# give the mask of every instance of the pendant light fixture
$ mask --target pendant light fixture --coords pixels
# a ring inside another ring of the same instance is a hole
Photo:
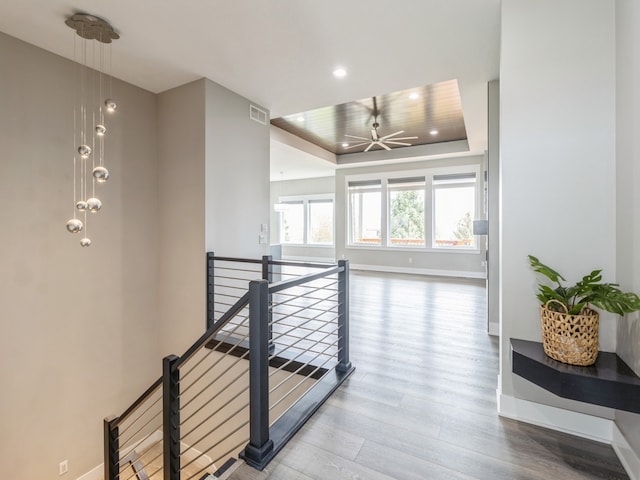
[[[75,234],[83,232],[80,245],[84,247],[90,246],[92,242],[88,235],[88,216],[97,213],[103,206],[96,193],[96,184],[104,184],[111,176],[105,165],[105,139],[108,135],[107,118],[116,111],[117,105],[111,97],[111,42],[119,37],[110,24],[101,18],[83,13],[77,13],[66,19],[65,24],[74,30],[74,60],[78,65],[76,97],[74,102],[73,167],[73,217],[67,221],[66,227],[69,232]],[[110,70],[105,74],[106,66]]]

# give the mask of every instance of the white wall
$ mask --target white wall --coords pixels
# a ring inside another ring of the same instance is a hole
[[[271,206],[270,212],[271,224],[271,244],[278,244],[280,237],[280,213],[275,211],[273,207],[281,197],[310,195],[321,194],[335,194],[335,176],[327,177],[271,182],[271,198],[270,202]],[[282,254],[283,258],[306,259],[317,261],[335,260],[335,246],[304,246],[282,245]],[[334,242],[335,240],[335,231],[336,227],[334,218]],[[336,207],[334,201],[334,212]]]
[[[484,156],[470,156],[464,157],[411,162],[369,167],[351,168],[341,168],[336,171],[335,215],[336,229],[336,258],[348,258],[353,268],[363,265],[369,268],[393,271],[413,271],[417,273],[449,273],[453,275],[472,276],[484,279],[485,269],[483,262],[485,258],[484,239],[480,240],[481,248],[479,252],[474,253],[442,252],[444,253],[422,252],[415,250],[387,250],[352,247],[347,246],[346,177],[352,175],[408,171],[457,165],[478,165],[482,167],[484,160]]]
[[[640,138],[637,133],[640,124],[640,49],[640,4],[634,0],[619,0],[616,4],[617,78],[617,121],[616,126],[617,178],[617,280],[623,289],[640,292],[640,193],[638,189],[640,182]],[[627,316],[618,322],[617,336],[618,342],[618,355],[640,376],[640,316],[637,312]],[[639,458],[640,456],[640,415],[624,412],[616,412],[616,423]]]
[[[559,271],[571,282],[594,269],[602,268],[605,280],[616,280],[615,193],[615,125],[614,2],[598,0],[502,0],[500,129],[501,217],[501,364],[502,392],[507,395],[608,417],[613,414],[609,410],[560,399],[511,373],[510,338],[541,341],[537,301],[535,297],[536,277],[528,266],[526,254],[533,254]],[[615,351],[615,324],[611,314],[601,315],[601,350]]]
[[[4,476],[17,480],[58,478],[58,462],[68,458],[69,472],[65,478],[76,478],[102,462],[102,418],[119,413],[160,375],[156,326],[158,277],[156,239],[158,233],[156,135],[156,95],[115,80],[112,94],[118,103],[118,113],[109,120],[105,161],[112,178],[98,190],[104,208],[90,220],[91,247],[81,248],[78,235],[70,235],[64,227],[73,210],[73,107],[77,66],[71,62],[0,33],[0,220],[3,225],[0,244],[0,337],[2,392],[0,396],[0,463],[5,469]]]

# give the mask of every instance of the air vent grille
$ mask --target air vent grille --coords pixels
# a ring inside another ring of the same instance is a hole
[[[250,105],[250,118],[255,121],[264,125],[268,124],[267,123],[267,112],[253,105]]]

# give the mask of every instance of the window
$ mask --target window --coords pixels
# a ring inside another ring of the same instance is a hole
[[[350,243],[354,244],[381,245],[381,180],[375,180],[373,181],[361,181],[349,182],[348,186],[349,190],[350,222]]]
[[[308,244],[333,244],[333,200],[308,200]]]
[[[480,193],[477,187],[478,165],[446,167],[411,172],[411,176],[383,174],[376,178],[362,176],[347,180],[348,212],[348,245],[392,248],[400,248],[464,250],[477,249],[476,238],[472,232],[472,225],[475,218]]]
[[[280,214],[280,243],[285,244],[308,245],[333,245],[333,220],[334,216],[333,209],[334,202],[332,198],[326,195],[303,197],[290,197],[280,200],[276,207]]]
[[[286,201],[280,203],[281,213],[281,243],[286,244],[304,244],[304,227],[305,223],[304,218],[304,203],[301,201]]]
[[[418,178],[392,179],[388,180],[390,239],[391,246],[425,246],[425,177],[416,177]]]
[[[434,226],[433,247],[475,247],[475,238],[472,231],[475,209],[476,182],[475,173],[464,174],[434,175],[433,180]]]

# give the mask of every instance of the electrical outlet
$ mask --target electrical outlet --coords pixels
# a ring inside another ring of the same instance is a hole
[[[59,474],[60,476],[66,474],[68,471],[68,460],[65,459],[59,463]]]
[[[410,264],[413,262],[412,256],[411,258],[410,256],[408,260]]]

